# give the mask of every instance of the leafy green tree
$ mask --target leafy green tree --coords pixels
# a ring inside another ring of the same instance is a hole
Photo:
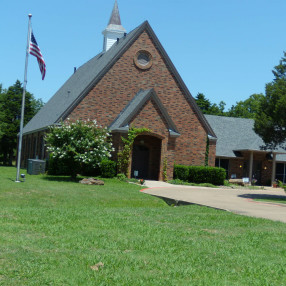
[[[261,136],[265,143],[267,147],[275,148],[285,142],[286,136],[286,66],[285,51],[284,53],[284,57],[280,60],[279,65],[275,66],[273,71],[272,71],[275,77],[273,81],[267,84],[266,83],[265,96],[261,101],[257,115],[255,119],[254,129],[257,134]]]
[[[7,89],[3,91],[1,84],[0,103],[0,108],[1,112],[0,117],[1,118],[0,125],[0,155],[2,159],[4,165],[12,165],[13,158],[17,147],[17,134],[19,133],[21,116],[21,109],[23,89],[21,82],[18,79],[15,84]],[[26,91],[24,121],[24,125],[31,119],[42,106],[43,104],[41,100],[36,100],[31,93],[27,92]]]
[[[78,173],[82,171],[83,167],[100,167],[102,161],[111,157],[111,152],[114,151],[112,144],[109,139],[110,134],[106,128],[102,128],[97,125],[96,121],[82,121],[78,120],[75,122],[68,122],[61,122],[61,126],[55,126],[51,127],[45,138],[48,146],[47,150],[51,153],[53,158],[57,160],[61,160],[65,166],[67,166],[72,178],[75,179]]]
[[[200,109],[201,109],[202,113],[206,114],[210,109],[211,105],[211,103],[209,99],[207,99],[203,93],[198,93],[196,97],[195,96],[195,100]]]
[[[0,139],[4,134],[4,128],[6,125],[4,122],[4,114],[1,104],[2,100],[3,102],[4,90],[2,88],[2,84],[0,84]],[[0,149],[1,151],[1,146]]]
[[[225,102],[221,101],[218,106],[216,103],[211,103],[209,99],[207,99],[203,93],[198,93],[195,99],[196,102],[199,107],[204,114],[219,115],[224,115]]]
[[[281,79],[286,79],[286,52],[283,52],[284,56],[284,57],[280,58],[282,59],[280,60],[278,65],[274,67],[274,70],[272,70],[272,74],[273,73],[275,77],[274,81]]]
[[[236,105],[232,105],[231,109],[225,114],[230,117],[250,118],[255,118],[255,117],[259,110],[260,102],[264,99],[264,95],[262,94],[253,94],[247,99],[243,101],[236,102]]]

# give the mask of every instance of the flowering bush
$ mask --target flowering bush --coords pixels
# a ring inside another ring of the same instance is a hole
[[[251,181],[251,185],[254,186],[256,184],[257,180],[258,179],[253,178]]]
[[[107,159],[111,156],[111,152],[114,151],[112,144],[109,139],[110,133],[109,135],[108,130],[97,125],[96,120],[92,121],[82,121],[78,120],[75,122],[71,122],[68,120],[65,122],[61,122],[60,126],[54,126],[50,127],[49,132],[46,136],[47,150],[51,153],[53,158],[60,159],[69,167],[70,174],[74,179],[84,165],[87,166],[96,167],[100,166],[102,160]]]

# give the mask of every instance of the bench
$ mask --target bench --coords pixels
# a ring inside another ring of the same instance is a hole
[[[249,185],[249,181],[248,181],[244,179],[229,179],[229,183],[234,184],[245,186],[245,185]]]

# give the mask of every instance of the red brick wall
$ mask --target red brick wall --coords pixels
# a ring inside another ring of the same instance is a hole
[[[21,167],[27,167],[27,160],[30,159],[37,159],[35,158],[42,159],[46,159],[47,155],[46,148],[43,144],[42,139],[46,133],[43,131],[40,132],[37,132],[26,135],[23,136],[22,146],[21,159]],[[44,150],[41,149],[44,148]]]
[[[233,173],[234,174],[236,175],[236,178],[242,178],[243,176],[243,164],[244,160],[239,158],[234,158],[236,159],[230,159],[229,164],[229,179]]]
[[[181,136],[176,139],[169,139],[166,124],[160,113],[152,101],[147,102],[145,107],[141,110],[139,115],[133,119],[134,125],[138,127],[147,127],[153,130],[155,134],[163,136],[161,160],[163,162],[164,157],[168,157],[168,174],[172,174],[174,159],[178,164],[193,165],[204,165],[206,145],[206,132],[199,120],[193,108],[187,101],[183,92],[179,87],[173,75],[170,71],[161,55],[158,51],[147,33],[143,32],[130,48],[121,57],[98,83],[69,115],[70,120],[83,119],[96,119],[101,126],[109,126],[117,116],[133,97],[137,94],[140,89],[148,89],[153,88],[159,97],[180,132]],[[146,50],[150,52],[152,56],[153,64],[151,68],[147,70],[140,70],[134,63],[134,55],[140,50]],[[210,165],[214,165],[214,146],[211,147]]]
[[[216,141],[214,140],[209,140],[209,153],[208,164],[209,166],[213,166],[213,167],[215,166],[216,150]]]

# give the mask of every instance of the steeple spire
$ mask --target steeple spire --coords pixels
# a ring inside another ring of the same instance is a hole
[[[122,38],[126,32],[126,31],[122,25],[121,26],[121,21],[118,7],[117,0],[115,0],[114,6],[112,11],[108,25],[103,32],[104,38],[103,50],[104,52],[108,50],[117,40],[117,38]]]
[[[108,25],[112,24],[117,25],[121,25],[121,21],[118,7],[117,0],[115,0],[114,6],[113,9]]]

